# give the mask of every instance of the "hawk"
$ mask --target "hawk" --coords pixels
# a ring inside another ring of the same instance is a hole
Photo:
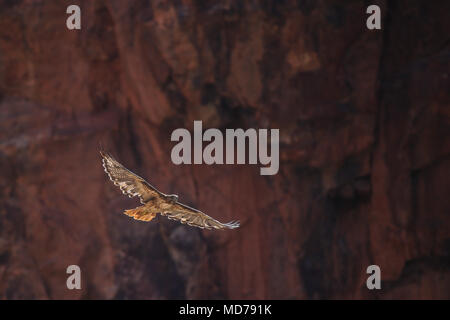
[[[138,196],[143,205],[136,208],[124,211],[125,214],[135,219],[148,222],[155,218],[158,213],[172,220],[177,220],[182,223],[201,228],[210,229],[233,229],[239,227],[240,223],[238,221],[234,221],[227,223],[222,223],[216,220],[200,211],[178,202],[178,195],[167,195],[159,191],[149,183],[123,166],[109,154],[102,151],[100,152],[104,169],[109,178],[115,185],[119,187],[122,193],[130,197]]]

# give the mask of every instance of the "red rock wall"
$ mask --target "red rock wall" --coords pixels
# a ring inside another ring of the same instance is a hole
[[[263,1],[204,1],[200,0],[148,1],[0,1],[0,297],[4,299],[38,298],[43,299],[269,298],[280,299],[334,298],[450,298],[450,177],[449,38],[449,1],[374,1],[382,7],[382,31],[366,30],[366,1],[303,0]],[[193,120],[202,120],[204,127],[231,128],[280,128],[280,172],[274,176],[259,176],[259,166],[174,166],[170,159],[170,133],[177,127],[193,128]],[[138,203],[125,197],[105,178],[98,152],[100,142],[130,168],[151,181],[164,192],[178,193],[182,200],[221,220],[241,219],[242,228],[227,232],[200,231],[160,218],[150,223],[139,223],[120,213]],[[65,26],[67,5],[77,3],[82,8],[82,30],[69,32]],[[372,263],[381,266],[382,290],[375,292],[366,290],[366,267]],[[66,290],[66,268],[75,263],[82,269],[82,291]]]

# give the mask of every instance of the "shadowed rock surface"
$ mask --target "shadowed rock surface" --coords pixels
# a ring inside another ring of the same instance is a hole
[[[365,26],[366,1],[303,0],[229,1],[180,0],[168,1],[77,1],[82,10],[82,30],[72,32],[65,27],[66,7],[74,1],[0,1],[0,299],[79,299],[262,298],[285,299],[328,298],[450,298],[450,84],[449,1],[374,1],[382,7],[382,31],[368,31]],[[203,120],[203,128],[280,128],[280,172],[274,176],[259,176],[259,166],[244,165],[172,165],[170,133],[181,126],[192,130],[194,120]],[[98,153],[100,142],[125,165],[165,192],[179,194],[181,200],[224,222],[240,218],[243,227],[229,232],[200,231],[159,217],[149,224],[128,219],[121,211],[137,206],[137,200],[124,197],[105,177]],[[382,290],[375,292],[366,289],[366,268],[373,263],[382,267]],[[66,290],[67,265],[78,264],[82,271],[82,290]]]

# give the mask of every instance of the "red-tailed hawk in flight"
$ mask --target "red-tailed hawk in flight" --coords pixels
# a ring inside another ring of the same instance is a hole
[[[170,219],[177,220],[184,224],[201,228],[212,229],[232,229],[236,228],[240,225],[238,221],[234,221],[227,223],[222,223],[198,210],[178,202],[178,195],[167,195],[159,191],[142,178],[128,170],[117,161],[110,155],[104,152],[100,151],[104,168],[111,181],[120,188],[122,192],[130,197],[138,196],[143,205],[136,208],[124,211],[125,214],[138,220],[149,221],[156,217],[157,213],[166,216]]]

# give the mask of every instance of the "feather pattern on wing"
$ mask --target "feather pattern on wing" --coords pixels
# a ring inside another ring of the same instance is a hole
[[[119,187],[123,194],[127,195],[130,197],[138,196],[140,198],[140,202],[144,204],[152,198],[160,196],[161,194],[156,188],[152,186],[142,178],[128,170],[117,161],[110,155],[106,153],[101,152],[103,166],[105,171],[110,179],[115,185]]]
[[[222,223],[209,216],[198,210],[178,202],[176,202],[162,212],[160,213],[166,216],[170,219],[177,220],[182,223],[201,228],[210,229],[232,229],[236,228],[240,225],[238,221],[234,221],[227,223]]]

